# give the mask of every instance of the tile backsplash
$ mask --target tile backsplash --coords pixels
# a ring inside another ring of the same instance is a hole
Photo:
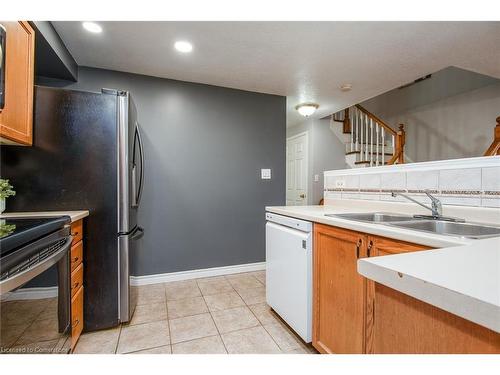
[[[389,166],[329,171],[325,172],[324,195],[325,200],[332,199],[358,199],[406,202],[404,198],[391,196],[392,191],[402,192],[422,202],[428,203],[428,199],[424,192],[427,190],[440,198],[443,204],[450,205],[493,207],[500,207],[500,157],[481,157],[477,158],[408,164]]]

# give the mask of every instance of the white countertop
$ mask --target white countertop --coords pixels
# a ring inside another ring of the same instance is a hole
[[[13,218],[18,218],[39,217],[47,217],[68,216],[71,218],[71,222],[75,222],[90,215],[88,210],[78,210],[76,211],[51,211],[29,212],[17,212],[13,213],[5,212],[0,215],[0,219],[8,217]]]
[[[464,239],[398,228],[380,224],[365,223],[323,216],[328,213],[367,212],[381,211],[386,212],[401,212],[393,209],[390,203],[375,209],[372,205],[359,201],[355,205],[352,200],[349,205],[321,206],[300,206],[266,207],[266,211],[315,222],[425,245],[438,248],[433,250],[361,259],[358,262],[358,272],[370,279],[500,333],[500,238],[478,240]]]

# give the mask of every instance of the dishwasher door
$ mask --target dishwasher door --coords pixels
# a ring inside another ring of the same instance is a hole
[[[266,297],[268,305],[277,312],[288,325],[308,344],[312,339],[312,238],[312,232],[306,232],[268,221],[266,225]]]

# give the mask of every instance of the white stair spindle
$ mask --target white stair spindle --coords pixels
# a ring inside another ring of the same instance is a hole
[[[364,160],[367,161],[369,160],[368,156],[369,146],[368,148],[369,136],[369,132],[368,134],[369,128],[369,124],[370,118],[367,116],[365,116],[365,156]]]
[[[382,159],[382,165],[385,165],[385,130],[382,126],[381,130],[381,134],[382,152],[382,156],[381,161]]]
[[[377,122],[375,123],[376,135],[376,166],[380,165],[379,164],[379,130],[380,128]]]
[[[374,120],[370,119],[370,166],[373,166],[373,121]]]
[[[351,130],[350,139],[350,150],[351,152],[354,151],[354,133],[355,115],[355,110],[353,109],[351,110],[350,108],[350,112],[352,112],[350,118],[351,123],[350,124],[350,132]]]
[[[363,143],[364,139],[364,117],[365,117],[363,113],[361,113],[360,133],[360,160],[358,161],[362,161],[363,160],[364,152],[364,147]]]

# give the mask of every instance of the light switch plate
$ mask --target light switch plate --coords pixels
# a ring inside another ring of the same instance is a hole
[[[320,175],[316,174],[314,176],[314,182],[319,182],[319,176]]]
[[[261,169],[261,179],[271,179],[271,169]]]

